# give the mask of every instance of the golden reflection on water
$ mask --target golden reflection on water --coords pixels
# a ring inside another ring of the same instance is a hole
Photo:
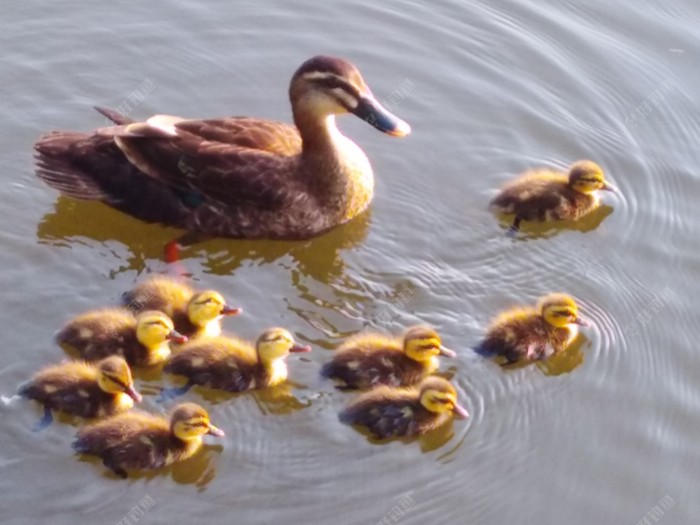
[[[319,237],[305,241],[277,241],[228,239],[222,238],[212,239],[184,248],[181,253],[182,261],[197,258],[205,272],[217,275],[231,275],[244,263],[251,261],[259,265],[274,262],[286,256],[291,257],[298,272],[321,282],[333,281],[343,275],[345,266],[341,255],[343,251],[359,246],[367,236],[371,215],[369,211],[349,222]],[[166,244],[182,235],[183,231],[154,224],[146,224],[97,202],[81,201],[59,196],[54,211],[46,214],[37,226],[37,236],[40,242],[68,247],[74,244],[87,244],[87,240],[103,243],[117,241],[130,250],[125,263],[117,258],[118,267],[112,269],[112,275],[130,271],[141,273],[148,268],[148,262],[154,260],[163,261],[163,251]]]
[[[602,204],[582,218],[577,221],[567,221],[537,222],[525,221],[521,222],[518,233],[514,238],[525,240],[550,238],[565,231],[576,231],[584,233],[593,231],[599,227],[606,218],[614,212],[614,208],[606,204]],[[499,223],[504,230],[508,230],[513,223],[514,215],[497,215]]]

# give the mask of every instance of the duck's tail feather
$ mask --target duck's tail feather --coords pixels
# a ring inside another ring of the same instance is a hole
[[[42,136],[35,144],[36,173],[39,178],[63,194],[77,199],[101,201],[121,211],[147,222],[157,222],[182,227],[190,217],[192,211],[184,205],[176,191],[142,172],[128,161],[111,136],[94,133],[90,134],[62,131],[55,131]]]
[[[90,136],[80,133],[56,131],[43,136],[35,143],[36,174],[47,184],[65,195],[84,200],[105,200],[107,196],[96,180],[75,165],[74,160],[79,153],[80,147]]]
[[[114,123],[118,125],[124,125],[129,124],[134,122],[134,120],[127,117],[120,112],[112,109],[100,106],[94,106],[94,109]]]

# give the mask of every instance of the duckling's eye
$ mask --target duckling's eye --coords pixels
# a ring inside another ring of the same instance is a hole
[[[556,310],[552,314],[556,317],[570,317],[575,314],[573,314],[569,311],[565,310],[564,311],[560,310]]]
[[[128,385],[124,383],[121,379],[114,376],[110,374],[105,374],[105,378],[106,377],[119,386],[126,389]]]

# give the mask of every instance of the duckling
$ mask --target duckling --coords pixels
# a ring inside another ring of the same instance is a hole
[[[373,333],[360,334],[346,341],[335,353],[333,359],[322,367],[321,376],[339,380],[344,384],[337,387],[342,390],[371,388],[379,385],[400,386],[409,386],[417,383],[437,369],[439,365],[438,356],[455,357],[456,353],[442,345],[440,338],[436,331],[426,326],[413,326],[404,332],[402,338],[393,338]]]
[[[287,330],[280,328],[269,328],[262,333],[254,346],[238,338],[222,336],[191,341],[169,359],[164,368],[166,372],[185,376],[189,382],[182,388],[171,389],[162,393],[166,399],[184,393],[196,384],[231,392],[239,392],[252,389],[275,386],[285,381],[288,374],[286,358],[290,352],[298,353],[311,351],[311,347],[297,344]]]
[[[522,361],[528,362],[545,359],[567,348],[578,334],[578,326],[590,326],[590,323],[578,315],[578,307],[574,299],[568,295],[560,293],[553,293],[540,298],[536,308],[516,308],[505,312],[496,318],[487,331],[487,335],[475,350],[484,357],[491,357],[496,355],[505,357],[507,361],[504,365]]]
[[[228,306],[224,298],[217,292],[212,290],[197,292],[192,288],[180,281],[167,276],[159,275],[151,278],[139,284],[132,290],[123,294],[122,299],[124,305],[131,309],[145,309],[161,311],[173,319],[177,331],[191,338],[205,335],[211,337],[221,335],[221,317],[240,314],[242,309]]]
[[[598,189],[618,193],[617,189],[605,180],[605,176],[601,167],[592,161],[582,160],[573,164],[570,168],[568,174],[548,169],[533,170],[525,173],[504,186],[500,192],[491,202],[490,207],[493,212],[506,215],[514,214],[515,218],[511,228],[514,232],[519,228],[521,221],[551,221],[556,220],[575,221],[592,211],[599,205]]]
[[[184,403],[175,407],[169,421],[161,417],[141,412],[134,411],[112,417],[85,427],[78,432],[73,448],[80,453],[99,456],[105,466],[122,478],[127,478],[127,469],[141,470],[161,468],[186,459],[194,455],[202,446],[202,436],[206,434],[223,437],[224,432],[211,423],[205,409],[193,403]]]
[[[398,388],[383,385],[361,395],[339,414],[342,423],[367,427],[372,434],[381,439],[391,437],[414,436],[423,434],[444,424],[453,416],[466,419],[469,415],[465,408],[458,404],[456,391],[449,381],[437,376],[426,377],[418,386]]]
[[[78,352],[82,358],[91,361],[98,360],[110,355],[122,355],[131,366],[151,366],[165,361],[170,354],[169,340],[180,344],[186,342],[187,338],[174,329],[172,320],[163,313],[156,311],[146,311],[135,317],[126,309],[118,308],[109,308],[87,312],[69,321],[55,336],[59,345],[70,347]]]
[[[141,401],[141,395],[135,390],[129,366],[123,358],[116,356],[110,356],[94,364],[76,361],[50,366],[41,370],[29,381],[20,388],[19,395],[36,401],[44,405],[44,417],[36,429],[40,429],[50,424],[52,420],[52,409],[85,418],[104,417],[124,411]]]

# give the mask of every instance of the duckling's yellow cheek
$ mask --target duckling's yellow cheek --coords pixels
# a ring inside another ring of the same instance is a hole
[[[567,345],[571,344],[576,338],[578,336],[579,330],[577,325],[570,325],[566,328],[568,328],[569,332],[568,338],[566,344]]]
[[[171,354],[170,349],[167,344],[159,347],[154,351],[151,361],[155,363],[165,361]]]
[[[439,367],[439,360],[437,356],[433,356],[428,362],[427,373],[431,373],[438,369]]]
[[[221,326],[218,319],[208,322],[205,327],[203,335],[207,337],[218,337],[221,333]]]
[[[117,410],[121,411],[129,409],[133,407],[134,403],[133,399],[125,393],[118,393],[116,401]]]

